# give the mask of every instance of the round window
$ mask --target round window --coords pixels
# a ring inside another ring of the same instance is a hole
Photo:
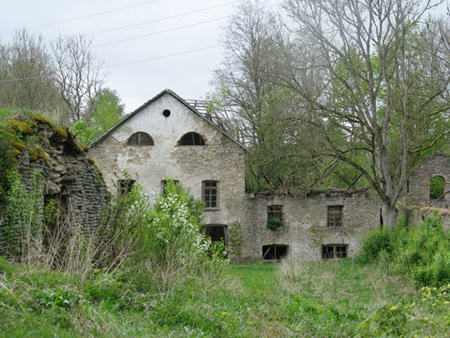
[[[167,109],[163,111],[163,116],[167,118],[171,115],[171,114],[170,110]]]

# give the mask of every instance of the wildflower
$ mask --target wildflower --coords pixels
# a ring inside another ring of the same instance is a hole
[[[390,310],[393,311],[397,310],[397,307],[396,306],[392,306]]]
[[[227,312],[223,312],[222,315],[222,316],[226,316]]]

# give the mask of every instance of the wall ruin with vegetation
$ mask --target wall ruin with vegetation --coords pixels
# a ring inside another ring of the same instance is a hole
[[[406,215],[410,224],[417,225],[422,222],[426,215],[434,211],[439,214],[445,227],[450,228],[450,156],[439,153],[434,153],[423,160],[421,164],[412,171],[408,181],[407,188],[404,199],[400,207],[401,211]]]
[[[99,225],[101,212],[107,201],[107,192],[102,176],[92,160],[87,156],[87,149],[77,142],[70,132],[54,125],[40,116],[32,114],[16,116],[4,123],[2,131],[8,135],[7,154],[12,155],[12,167],[9,171],[16,169],[26,189],[30,191],[34,185],[42,204],[38,211],[43,212],[44,206],[54,200],[59,210],[58,215],[65,222],[70,222],[71,226],[76,226],[80,225],[84,232],[89,233]],[[7,225],[7,215],[2,216],[2,227]],[[3,177],[3,189],[7,190],[7,179]],[[2,175],[6,176],[6,168],[2,168]]]

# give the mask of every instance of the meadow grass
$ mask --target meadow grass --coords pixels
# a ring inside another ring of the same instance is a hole
[[[426,299],[421,291],[416,289],[407,281],[391,275],[385,266],[362,265],[351,259],[316,262],[285,261],[280,264],[265,264],[261,262],[241,265],[230,265],[214,278],[189,278],[178,284],[167,285],[163,288],[150,285],[144,289],[133,283],[125,271],[114,276],[95,271],[83,285],[76,282],[73,277],[61,272],[49,272],[39,268],[12,263],[0,258],[0,335],[7,337],[74,337],[84,336],[105,337],[287,337],[335,337],[376,336],[376,325],[382,327],[385,323],[374,317],[388,314],[386,323],[392,331],[386,331],[384,336],[441,337],[448,335],[448,324],[444,318],[450,308],[443,302],[439,303],[431,297]],[[374,328],[371,332],[360,328],[360,324],[366,322]]]

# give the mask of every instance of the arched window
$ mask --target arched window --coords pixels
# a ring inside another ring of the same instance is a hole
[[[137,132],[130,136],[127,142],[128,145],[139,146],[153,146],[154,142],[151,136],[148,134],[144,132]]]
[[[430,179],[429,185],[430,183],[430,199],[433,200],[440,199],[444,198],[445,183],[445,179],[441,176],[435,176]]]
[[[193,132],[189,132],[182,136],[179,142],[180,145],[183,146],[204,146],[205,144],[205,142],[203,138],[200,134]]]

